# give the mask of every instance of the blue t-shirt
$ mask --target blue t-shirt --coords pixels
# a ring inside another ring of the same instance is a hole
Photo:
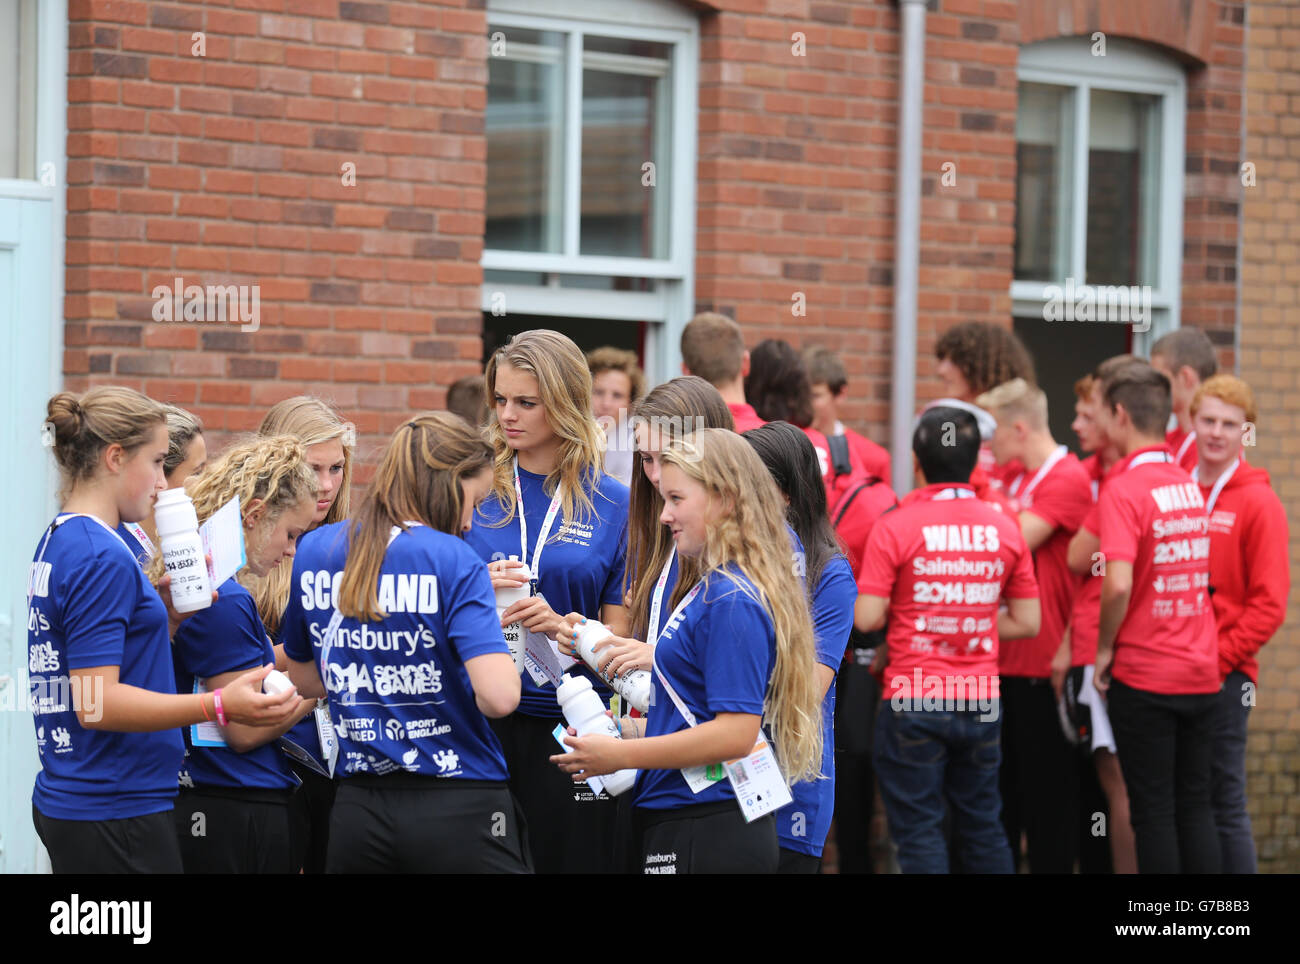
[[[542,554],[538,590],[553,611],[562,616],[578,611],[590,619],[599,619],[602,604],[623,605],[629,488],[603,473],[594,489],[587,491],[596,513],[584,512],[570,524],[557,515]],[[471,531],[464,538],[485,563],[517,556],[532,568],[534,545],[552,498],[544,490],[545,476],[519,469],[530,546],[522,557],[518,513],[505,525],[492,526],[506,516],[498,500],[490,495],[476,510]],[[563,718],[555,698],[555,689],[549,682],[539,687],[527,671],[522,675],[522,695],[518,711],[526,715],[558,719]],[[612,693],[594,673],[586,672],[598,694],[607,703]],[[587,671],[581,662],[568,672]]]
[[[105,820],[138,817],[172,809],[177,790],[176,776],[185,750],[178,729],[132,733],[84,729],[76,718],[74,698],[81,698],[83,708],[102,707],[103,691],[81,694],[71,688],[69,670],[117,665],[119,682],[161,693],[175,692],[166,608],[127,546],[107,525],[89,517],[62,517],[41,555],[39,545],[31,571],[32,600],[28,613],[28,638],[30,690],[41,771],[36,778],[32,803],[46,817],[68,820]]]
[[[825,779],[798,782],[791,786],[792,803],[779,810],[776,817],[780,847],[815,856],[821,855],[834,811],[834,711],[836,682],[833,678],[822,704],[823,757],[821,771]],[[852,626],[857,593],[856,583],[846,557],[837,554],[824,565],[811,605],[818,663],[837,671],[844,655]]]
[[[304,537],[296,553],[289,602],[283,618],[282,639],[289,659],[327,663],[323,677],[340,745],[337,775],[345,778],[358,773],[381,774],[402,770],[436,777],[504,781],[508,776],[501,746],[476,703],[465,662],[490,653],[509,654],[495,610],[495,599],[486,567],[462,539],[418,525],[397,536],[386,550],[378,585],[378,601],[388,618],[370,623],[342,618],[328,655],[322,652],[347,552],[346,523],[320,527]]]
[[[230,672],[254,669],[276,660],[253,596],[232,577],[218,587],[218,599],[208,608],[197,612],[181,624],[174,638],[176,689],[179,693],[195,693],[195,682]],[[244,753],[225,747],[193,745],[193,728],[187,726],[184,730],[187,752],[181,782],[182,786],[284,789],[297,785],[285,756],[274,740]]]
[[[775,665],[775,628],[769,613],[757,599],[757,589],[734,568],[727,573],[715,570],[706,575],[704,587],[676,620],[668,620],[660,634],[656,649],[651,704],[645,735],[651,738],[687,729],[689,725],[663,687],[660,673],[666,674],[676,692],[702,725],[722,712],[762,715],[768,682]],[[730,783],[725,779],[694,795],[679,770],[640,770],[633,800],[637,807],[664,809],[736,799]]]
[[[136,558],[139,565],[143,568],[147,567],[152,557],[152,548],[142,539],[149,539],[137,523],[131,523],[121,522],[116,531]]]

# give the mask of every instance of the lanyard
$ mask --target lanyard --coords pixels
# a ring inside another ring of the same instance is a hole
[[[676,545],[673,545],[660,575],[653,593],[647,630],[647,638],[653,642],[658,637],[659,623],[663,596],[667,580],[674,560],[676,556]]]
[[[1021,494],[1018,489],[1025,477],[1024,471],[1019,475],[1009,488],[1009,494],[1024,499],[1028,498],[1042,480],[1061,459],[1065,457],[1068,452],[1068,447],[1061,445],[1048,457]]]
[[[90,518],[102,526],[130,553],[130,549],[118,533],[104,521],[89,513],[70,513],[55,519],[48,528],[37,557],[30,570],[27,603],[29,610],[34,596],[36,570],[43,560],[44,553],[47,549],[50,540],[56,529],[71,519],[81,517]],[[136,561],[135,553],[131,553],[132,560]]]
[[[557,513],[562,503],[563,485],[558,485],[539,532],[534,550],[530,561],[527,545],[527,526],[524,503],[518,465],[517,455],[513,461],[513,478],[517,501],[518,514],[520,525],[521,549],[521,560],[528,564],[532,575],[531,584],[531,595],[537,595],[540,572],[540,557]]]
[[[1210,493],[1206,501],[1206,509],[1207,515],[1212,514],[1213,509],[1222,490],[1240,465],[1240,458],[1237,458],[1219,478],[1211,489]],[[1199,465],[1192,470],[1191,478],[1194,482],[1198,482],[1198,473]]]
[[[1129,464],[1126,469],[1126,472],[1144,464],[1163,463],[1171,463],[1175,461],[1173,456],[1166,450],[1156,450],[1142,453],[1134,458]]]
[[[652,655],[652,666],[663,687],[688,725],[693,728],[698,725],[698,721],[672,686],[657,663],[658,652],[657,633],[651,634],[651,644],[654,648]],[[677,606],[669,620],[669,625],[678,618],[685,609],[697,596],[703,586],[703,580],[700,580],[690,591]]]
[[[1181,462],[1185,453],[1196,438],[1196,433],[1192,430],[1186,437],[1181,444],[1174,461]]]
[[[156,548],[146,532],[138,523],[130,522],[125,524],[128,530],[139,543],[151,560],[157,553]]]
[[[975,494],[971,489],[945,488],[931,497],[930,501],[976,498]]]

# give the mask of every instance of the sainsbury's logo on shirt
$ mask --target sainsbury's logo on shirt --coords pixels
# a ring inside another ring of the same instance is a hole
[[[1205,504],[1198,485],[1189,481],[1184,483],[1176,483],[1153,488],[1150,493],[1161,513],[1166,513],[1176,510],[1202,508]]]
[[[997,527],[993,525],[965,525],[940,524],[924,526],[922,530],[927,552],[964,551],[982,551],[997,552],[1000,545]]]

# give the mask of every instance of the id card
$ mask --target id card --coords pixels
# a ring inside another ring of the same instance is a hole
[[[748,756],[725,763],[725,769],[747,824],[792,802],[792,796],[769,744],[760,732],[757,742]]]
[[[333,778],[339,754],[339,745],[336,733],[328,709],[327,701],[318,699],[314,714],[323,761],[325,761],[329,778]]]
[[[553,731],[553,736],[560,745],[563,753],[573,752],[573,748],[563,741],[567,733],[567,730],[564,724],[558,724]],[[604,791],[603,781],[597,776],[585,777],[585,782],[595,795],[600,796]]]
[[[725,764],[718,763],[681,769],[681,773],[692,793],[697,794],[726,778]]]
[[[190,729],[191,745],[195,747],[227,747],[220,725],[214,721],[207,721],[191,725]],[[209,692],[200,679],[195,678],[194,682],[193,693],[202,695]]]

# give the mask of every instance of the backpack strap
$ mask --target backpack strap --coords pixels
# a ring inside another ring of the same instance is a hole
[[[837,477],[852,474],[852,467],[847,435],[835,435],[827,437],[833,470],[833,475]]]
[[[832,523],[833,527],[837,528],[853,502],[860,493],[873,485],[880,484],[881,480],[873,476],[866,479],[847,492],[841,499],[836,508],[835,516]]]

